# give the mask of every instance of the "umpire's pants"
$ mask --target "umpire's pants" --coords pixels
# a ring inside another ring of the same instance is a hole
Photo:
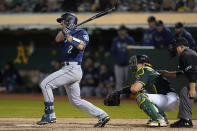
[[[180,93],[180,102],[179,109],[178,118],[188,119],[192,119],[192,108],[194,103],[194,99],[191,99],[188,97],[189,87],[183,87],[183,88]],[[196,92],[197,90],[197,81],[196,83]]]

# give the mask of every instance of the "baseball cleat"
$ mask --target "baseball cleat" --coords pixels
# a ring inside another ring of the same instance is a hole
[[[167,125],[169,124],[169,122],[167,116],[164,116],[164,119]]]
[[[189,120],[181,119],[177,121],[170,125],[171,128],[192,128],[193,127],[192,120]]]
[[[104,118],[99,120],[98,123],[95,124],[94,127],[104,127],[106,123],[110,120],[110,116],[109,118],[108,116]]]
[[[167,126],[167,124],[165,120],[164,119],[160,119],[162,120],[152,121],[148,124],[148,126],[153,127],[163,127]]]
[[[54,115],[50,114],[44,114],[40,121],[37,122],[38,125],[44,125],[50,123],[55,123],[56,121],[56,117],[51,117]]]
[[[169,122],[166,114],[165,113],[164,111],[162,115],[167,125],[168,123],[169,125]]]
[[[164,119],[167,125],[169,124],[169,122],[167,118],[168,117],[164,117]],[[147,124],[147,125],[153,121],[152,119],[149,119],[146,124]]]
[[[146,124],[148,125],[149,124],[154,120],[150,119],[149,119]]]

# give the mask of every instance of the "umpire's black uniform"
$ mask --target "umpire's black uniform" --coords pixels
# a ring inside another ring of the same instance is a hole
[[[179,111],[178,118],[180,118],[181,119],[170,126],[173,127],[193,127],[192,120],[192,109],[194,101],[193,99],[189,98],[188,94],[189,90],[189,88],[187,87],[185,87],[181,90],[180,95],[180,100]],[[181,54],[179,58],[179,69],[183,71],[183,75],[185,75],[188,79],[190,83],[196,83],[196,87],[197,85],[197,53],[194,51],[188,48],[186,48]],[[178,73],[177,71],[177,75],[178,77],[181,73],[180,72]],[[196,88],[197,90],[197,87]]]

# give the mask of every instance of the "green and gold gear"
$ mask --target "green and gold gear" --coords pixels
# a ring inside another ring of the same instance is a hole
[[[139,105],[140,109],[141,109],[154,121],[156,121],[160,119],[164,119],[163,118],[160,114],[158,109],[149,99],[147,95],[141,92],[139,92],[136,98],[137,104]]]
[[[155,94],[167,94],[169,92],[174,92],[174,91],[170,86],[170,84],[167,79],[163,77],[156,71],[150,66],[144,66],[140,68],[139,68],[136,73],[136,82],[138,82],[142,84],[143,84],[143,90],[145,90],[148,92],[146,93]]]

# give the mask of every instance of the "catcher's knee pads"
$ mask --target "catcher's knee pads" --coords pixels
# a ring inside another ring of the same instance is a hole
[[[162,116],[160,115],[158,110],[156,106],[154,105],[153,104],[149,99],[147,95],[144,93],[139,93],[136,98],[137,104],[139,105],[140,109],[141,109],[153,120],[157,120],[162,118]]]

